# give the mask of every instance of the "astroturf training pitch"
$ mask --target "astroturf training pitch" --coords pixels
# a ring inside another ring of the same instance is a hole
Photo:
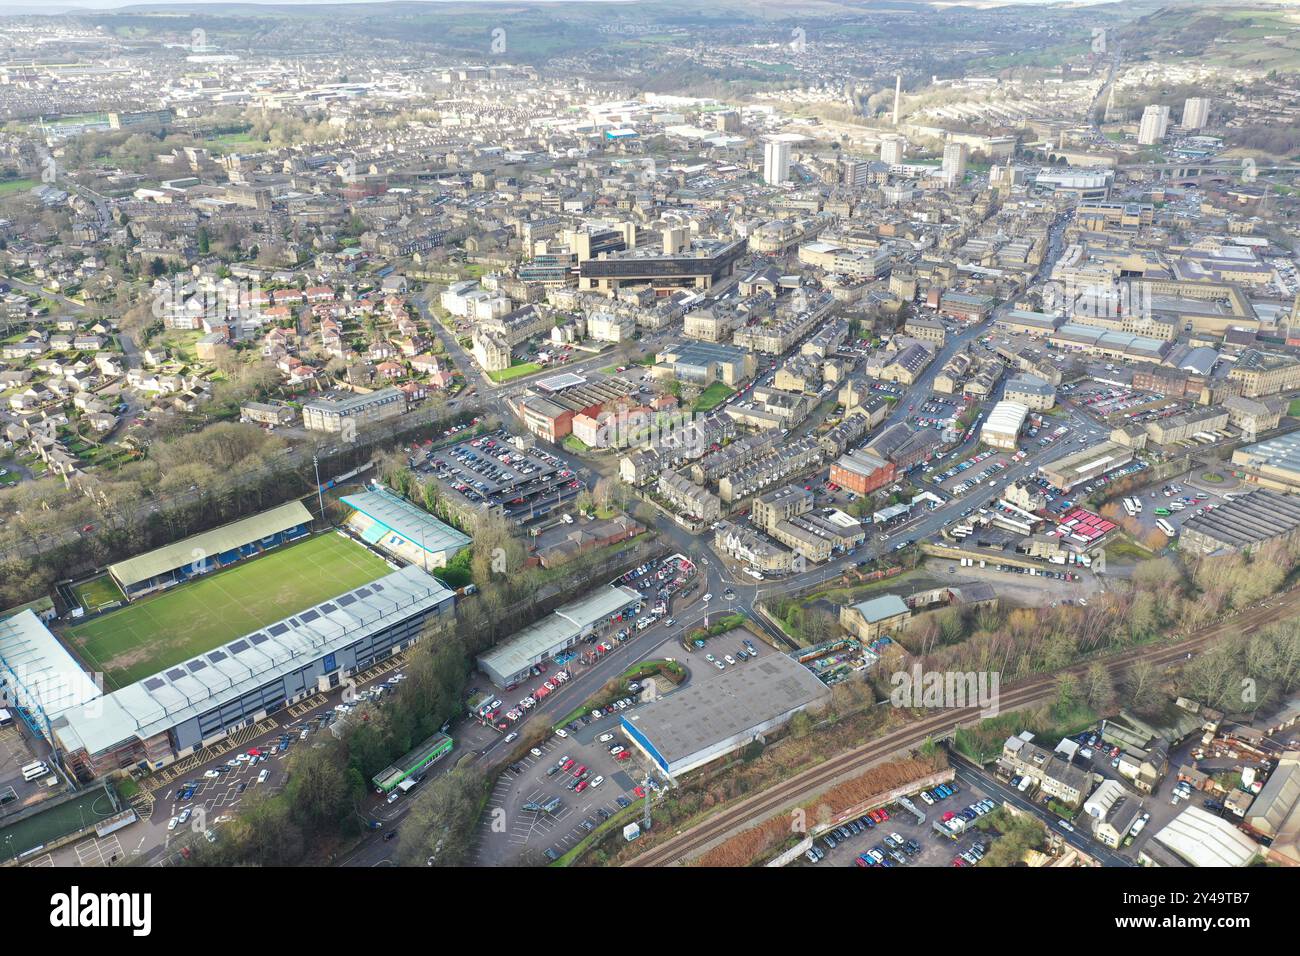
[[[92,670],[104,673],[105,690],[115,690],[381,577],[391,570],[384,560],[353,541],[335,533],[325,533],[198,578],[66,630],[65,640]]]

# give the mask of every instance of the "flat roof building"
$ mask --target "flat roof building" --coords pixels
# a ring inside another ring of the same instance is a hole
[[[480,669],[499,686],[506,687],[526,677],[533,666],[550,657],[577,644],[581,639],[596,632],[598,627],[623,611],[639,604],[642,598],[639,592],[629,587],[619,585],[602,588],[591,594],[561,607],[551,614],[519,631],[506,641],[477,658]]]
[[[1092,480],[1107,472],[1127,464],[1135,458],[1133,448],[1111,441],[1103,441],[1039,467],[1039,473],[1058,490],[1066,491]]]
[[[796,713],[825,701],[830,691],[807,668],[784,655],[772,652],[757,659],[734,666],[708,680],[695,681],[623,716],[620,723],[632,741],[665,773],[674,778],[722,757],[752,742],[757,737],[784,724]]]
[[[1239,448],[1233,452],[1232,463],[1242,471],[1247,482],[1278,491],[1289,492],[1300,491],[1300,433],[1293,432]]]

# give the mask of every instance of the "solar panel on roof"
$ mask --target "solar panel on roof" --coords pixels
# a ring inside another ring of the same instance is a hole
[[[210,653],[208,657],[211,662],[216,663],[227,659],[227,655],[219,650],[217,650]]]
[[[144,682],[145,689],[151,691],[156,691],[165,686],[165,682],[156,677],[151,677]]]
[[[186,676],[185,670],[178,668],[174,668],[171,670],[167,671],[167,676],[172,680],[178,680]]]
[[[196,659],[187,663],[186,665],[191,673],[195,673],[207,667],[207,663],[201,660]]]
[[[324,614],[330,614],[337,610],[337,605],[328,602],[320,605],[320,611]]]
[[[270,640],[267,636],[260,633],[251,636],[250,640],[254,646],[260,645]],[[280,633],[288,629],[281,625],[276,625],[282,629],[277,633],[273,627],[271,630],[273,634]]]
[[[357,598],[364,598],[368,597],[373,593],[368,587],[363,587],[358,589],[355,593]]]
[[[240,640],[228,645],[230,651],[234,654],[239,654],[249,649],[250,645],[246,640]]]
[[[344,595],[337,599],[337,603],[341,606],[345,607],[350,605],[358,599],[352,595]]]
[[[371,586],[375,592],[381,592],[384,590],[384,586],[378,582],[374,582]]]
[[[309,623],[320,617],[320,614],[314,610],[309,610],[301,615],[301,619],[303,623]]]

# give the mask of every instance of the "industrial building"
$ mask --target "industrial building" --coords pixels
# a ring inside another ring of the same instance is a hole
[[[1300,499],[1265,489],[1258,489],[1220,506],[1211,512],[1191,518],[1182,525],[1180,543],[1182,550],[1211,553],[1222,550],[1250,552],[1272,542],[1288,542],[1300,535]]]
[[[1203,867],[1242,867],[1250,865],[1260,853],[1260,847],[1229,821],[1194,805],[1189,805],[1185,810],[1159,831],[1144,846],[1138,858],[1144,865],[1178,867],[1186,866]]]
[[[1111,441],[1104,441],[1041,466],[1038,472],[1054,487],[1063,492],[1095,479],[1101,475],[1127,464],[1134,459],[1133,448]]]
[[[708,680],[696,680],[658,700],[640,706],[621,718],[622,729],[643,753],[669,776],[677,777],[739,749],[761,735],[784,725],[796,712],[819,705],[829,697],[829,689],[804,666],[786,656],[774,652],[732,667]],[[731,635],[745,636],[745,631],[732,631]]]
[[[608,586],[559,608],[550,615],[526,627],[501,644],[478,657],[477,662],[480,669],[498,686],[507,688],[526,677],[535,665],[574,646],[585,637],[596,634],[601,626],[639,605],[642,599],[639,592],[627,586]]]
[[[1277,491],[1288,492],[1300,491],[1300,433],[1289,433],[1237,449],[1233,452],[1232,463],[1238,470],[1238,474],[1247,482]]]
[[[1300,865],[1300,751],[1292,749],[1282,754],[1271,774],[1244,818],[1245,827],[1269,841],[1269,859],[1291,866]]]
[[[866,495],[892,482],[896,476],[896,466],[870,448],[850,450],[843,455],[831,466],[830,481],[859,495]]]
[[[999,401],[990,413],[981,430],[981,441],[991,447],[1015,451],[1020,432],[1031,410],[1025,403],[1013,401]]]

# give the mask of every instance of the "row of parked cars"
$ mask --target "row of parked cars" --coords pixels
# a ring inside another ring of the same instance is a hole
[[[923,790],[918,795],[921,800],[929,806],[932,806],[939,801],[946,799],[956,793],[959,789],[958,785],[954,783],[948,784],[941,784],[929,790]]]
[[[884,837],[884,842],[873,847],[859,855],[855,860],[856,865],[866,867],[872,866],[881,867],[906,866],[910,858],[922,851],[919,843],[913,839],[905,840],[895,832]]]
[[[815,841],[811,848],[805,852],[805,858],[814,864],[824,858],[827,852],[836,848],[842,842],[884,823],[890,819],[890,811],[886,808],[877,808],[858,818],[847,822],[822,836],[820,847]]]
[[[953,858],[951,865],[955,867],[976,866],[983,857],[986,851],[986,846],[981,842],[977,841],[972,845],[970,849],[959,854]]]

